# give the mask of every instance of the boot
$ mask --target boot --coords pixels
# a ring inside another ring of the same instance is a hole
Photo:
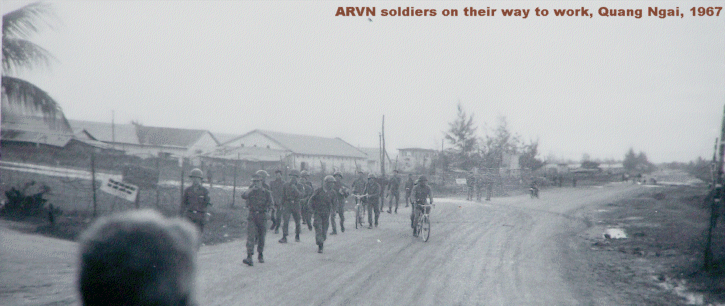
[[[332,233],[329,234],[331,235],[337,235],[337,233],[336,229],[333,229]]]
[[[258,262],[260,263],[264,263],[263,254],[261,253],[259,253],[258,258]]]
[[[323,244],[321,243],[319,244],[318,245],[318,253],[323,253]]]
[[[344,232],[345,230],[345,228],[343,223],[341,220],[340,225],[341,232]]]
[[[286,235],[282,237],[283,238],[279,240],[279,243],[287,243]]]
[[[253,261],[252,256],[250,253],[247,258],[243,260],[243,263],[246,264],[251,267],[252,265],[253,267]]]
[[[313,229],[312,225],[308,224],[308,227],[309,231],[312,231]]]
[[[295,240],[296,242],[300,242],[299,234],[298,234],[295,236]]]
[[[390,208],[387,212],[387,213],[391,214],[392,212]]]

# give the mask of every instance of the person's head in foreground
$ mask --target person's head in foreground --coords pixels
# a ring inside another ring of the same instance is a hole
[[[152,210],[142,210],[129,212],[101,218],[82,234],[80,241],[80,271],[78,284],[83,305],[195,305],[195,282],[197,234],[193,224],[181,219],[169,219]]]

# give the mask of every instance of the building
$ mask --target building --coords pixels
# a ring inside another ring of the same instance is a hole
[[[428,169],[433,166],[433,161],[437,155],[437,151],[431,149],[415,148],[405,148],[403,149],[398,149],[399,153],[398,157],[400,164],[400,169],[405,172],[413,172],[417,169],[423,168]]]
[[[87,135],[89,139],[98,141],[108,144],[117,149],[123,150],[129,155],[144,157],[162,157],[167,158],[192,157],[213,150],[219,143],[209,131],[201,130],[145,126],[137,124],[115,124],[78,120],[69,120],[71,126],[75,132]]]
[[[360,166],[360,170],[361,170],[367,173],[371,173],[380,174],[381,166],[381,159],[380,148],[364,147],[359,147],[358,149],[363,152],[367,155],[367,159],[365,164]]]
[[[229,148],[230,151],[236,148],[261,148],[276,152],[281,151],[287,153],[284,162],[292,169],[305,170],[316,172],[332,173],[334,171],[340,171],[344,173],[353,173],[358,167],[367,164],[367,154],[339,138],[332,138],[284,133],[257,129],[224,142],[220,146]]]

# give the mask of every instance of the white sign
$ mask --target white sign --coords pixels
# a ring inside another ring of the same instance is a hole
[[[461,185],[466,185],[467,181],[466,178],[456,178],[456,184]]]
[[[126,183],[110,178],[100,186],[100,190],[113,195],[127,200],[133,202],[135,202],[138,191],[138,187],[134,185]]]

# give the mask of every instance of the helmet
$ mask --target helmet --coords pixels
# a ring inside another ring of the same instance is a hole
[[[260,175],[256,173],[252,175],[252,181],[259,181],[263,180],[263,177]]]
[[[333,175],[333,177],[339,176],[341,178],[343,177],[341,172],[339,171],[335,171]]]
[[[422,175],[417,179],[422,182],[427,182],[428,180],[426,176],[424,175]]]
[[[336,180],[333,176],[327,175],[324,179],[324,183],[332,182],[336,182]]]
[[[305,170],[304,170],[300,172],[300,176],[303,177],[309,177],[309,172]]]
[[[368,176],[369,180],[371,178],[376,178],[375,174],[374,173],[370,173]]]
[[[269,174],[264,170],[259,170],[254,173],[259,176],[260,176],[261,179],[263,179],[269,176]]]
[[[298,177],[300,176],[300,171],[299,171],[295,169],[294,169],[290,171],[289,176],[293,176]]]
[[[203,172],[199,168],[195,168],[190,172],[189,177],[194,177],[203,178]]]

